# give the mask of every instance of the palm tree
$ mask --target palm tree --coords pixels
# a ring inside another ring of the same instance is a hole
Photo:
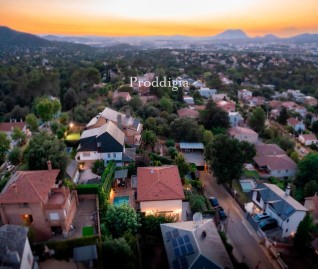
[[[143,147],[146,149],[149,145],[151,148],[153,152],[155,145],[157,141],[157,137],[155,133],[151,130],[144,130],[141,137]]]

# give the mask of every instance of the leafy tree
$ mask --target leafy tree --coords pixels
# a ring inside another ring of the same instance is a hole
[[[170,99],[166,97],[163,97],[162,99],[161,97],[160,104],[162,110],[167,112],[170,113],[172,112],[173,108],[173,107],[172,103]]]
[[[63,106],[64,110],[68,111],[69,110],[73,109],[78,103],[78,97],[74,89],[70,88],[66,91],[66,92],[63,97]]]
[[[296,176],[297,183],[303,186],[309,181],[312,180],[318,182],[318,172],[317,174],[318,168],[318,154],[312,152],[307,155],[301,160],[299,161],[298,166],[298,172]]]
[[[104,160],[97,160],[93,162],[92,166],[91,170],[92,168],[92,172],[98,175],[102,175],[103,172],[105,168]]]
[[[60,114],[59,120],[62,125],[66,125],[69,119],[69,117],[67,113],[64,112]]]
[[[36,135],[31,139],[27,148],[24,154],[24,157],[29,169],[32,170],[47,170],[47,161],[50,160],[53,168],[62,170],[61,171],[64,175],[68,161],[68,157],[65,149],[66,147],[63,141],[58,140],[55,136],[50,135],[46,133],[41,133]]]
[[[312,131],[317,134],[318,134],[318,121],[314,121],[316,122],[313,122],[312,127]]]
[[[166,146],[169,147],[174,147],[175,145],[175,141],[173,139],[169,138],[166,140]]]
[[[170,125],[171,135],[172,133],[173,138],[179,141],[198,141],[200,137],[198,122],[193,119],[189,118],[177,118],[177,119],[173,121]]]
[[[202,213],[207,210],[205,199],[205,197],[201,195],[191,195],[189,198],[190,207],[192,212],[200,212]]]
[[[0,132],[0,163],[3,163],[5,160],[6,154],[7,152],[10,148],[10,140],[5,132]]]
[[[11,137],[11,138],[19,143],[19,145],[23,145],[25,143],[26,139],[26,135],[20,128],[16,127],[14,127]]]
[[[226,112],[216,106],[216,105],[211,99],[207,104],[205,110],[201,112],[200,118],[203,124],[206,129],[219,128],[223,128],[227,129],[230,125],[228,115]]]
[[[156,123],[156,119],[153,117],[148,117],[145,122],[144,127],[145,131],[147,129],[151,130],[155,132],[157,128]]]
[[[168,152],[171,158],[174,159],[178,153],[177,149],[174,147],[168,147]]]
[[[202,139],[205,145],[212,141],[213,137],[213,133],[212,132],[208,130],[204,130],[202,135]]]
[[[155,145],[157,141],[157,139],[156,135],[153,131],[149,130],[145,130],[144,132],[143,130],[141,137],[142,143],[144,148],[147,148],[149,146],[154,150]]]
[[[231,138],[226,135],[216,135],[212,142],[207,145],[205,153],[205,157],[210,163],[213,170],[214,175],[217,177],[218,183],[228,183],[231,185],[233,179],[238,179],[242,173],[242,169],[244,161],[244,157],[241,148],[240,143],[238,140]]]
[[[183,177],[189,172],[190,168],[190,167],[189,163],[186,162],[184,156],[180,153],[178,153],[175,158],[174,160],[176,164],[178,167],[179,173],[181,178],[185,178]]]
[[[241,143],[240,141],[240,147],[243,154],[244,160],[245,163],[249,163],[252,162],[253,159],[256,154],[256,152],[255,145],[250,143],[246,141],[242,141]]]
[[[107,224],[114,237],[118,237],[122,236],[126,232],[128,232],[134,234],[136,233],[139,226],[137,215],[135,210],[131,207],[125,203],[124,204],[117,206],[111,205],[113,204],[108,205],[108,208],[105,217],[103,219]]]
[[[304,197],[307,197],[312,196],[316,193],[318,192],[318,183],[316,181],[312,180],[310,181],[309,182],[305,184],[304,189],[304,194],[303,192]]]
[[[297,152],[296,151],[292,151],[294,152],[291,152],[290,157],[295,163],[298,163],[299,161],[299,156]]]
[[[289,117],[287,109],[284,107],[283,107],[280,112],[280,114],[278,118],[278,122],[283,125],[286,125],[287,121],[287,120]]]
[[[102,249],[103,256],[105,260],[104,262],[107,267],[109,268],[113,268],[132,269],[136,268],[135,263],[135,259],[134,254],[130,245],[123,236],[119,238],[115,238],[115,239],[110,238],[106,238],[103,244]]]
[[[294,242],[294,248],[295,246],[296,250],[300,252],[300,254],[304,254],[307,252],[309,245],[310,241],[310,237],[309,232],[312,225],[312,219],[309,213],[304,218],[299,224],[295,235]]]
[[[19,147],[15,147],[9,152],[8,159],[11,163],[15,165],[19,164],[22,158],[22,152],[20,148]]]
[[[52,119],[54,114],[55,114],[60,110],[61,106],[59,101],[55,99],[53,100],[51,100],[47,98],[41,98],[36,102],[36,106],[35,107],[38,114],[40,118],[44,121],[48,121]]]
[[[161,234],[160,224],[167,223],[171,223],[176,222],[176,218],[173,216],[157,213],[149,215],[148,215],[142,218],[141,221],[141,225],[142,229],[145,233],[153,235],[158,236]]]
[[[33,114],[28,114],[26,117],[26,122],[31,132],[37,132],[38,130],[38,122],[36,116]]]
[[[260,107],[256,107],[258,108],[255,108],[252,114],[249,119],[249,124],[251,128],[255,131],[259,133],[263,131],[265,126],[265,120],[266,118],[264,110]]]
[[[131,100],[128,102],[128,106],[129,104],[133,109],[135,111],[142,107],[142,102],[139,96],[133,96]]]

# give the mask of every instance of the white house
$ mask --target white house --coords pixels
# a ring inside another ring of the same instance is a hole
[[[75,158],[78,161],[97,160],[101,159],[106,162],[111,160],[115,160],[119,164],[125,161],[125,146],[124,144],[125,136],[124,132],[119,129],[113,122],[109,121],[100,127],[92,129],[86,130],[81,134],[80,141]]]
[[[239,126],[244,120],[244,119],[239,112],[230,112],[228,113],[229,117],[230,126],[232,127]]]
[[[177,166],[161,166],[159,167],[138,167],[137,172],[137,202],[139,202],[141,211],[148,215],[157,213],[175,216],[177,220],[181,220],[182,214],[182,201],[184,198],[183,188]]]
[[[298,132],[300,131],[304,131],[306,128],[303,122],[298,120],[299,119],[294,118],[290,118],[287,120],[287,124],[292,127],[294,131]]]
[[[278,225],[281,229],[281,237],[283,238],[288,237],[294,235],[300,222],[302,221],[308,210],[301,204],[292,197],[290,195],[290,187],[288,186],[285,192],[276,185],[274,184],[262,183],[253,189],[253,193],[252,200],[256,208],[268,214],[273,218],[277,220]]]
[[[210,97],[214,95],[218,92],[217,91],[216,89],[202,88],[199,90],[198,91],[202,97],[209,98],[207,99],[212,98]]]
[[[318,144],[318,142],[317,138],[315,134],[311,133],[312,134],[303,134],[299,135],[299,138],[298,138],[300,142],[301,143],[306,146],[309,146],[313,144]]]
[[[240,141],[246,141],[250,143],[254,144],[258,142],[258,134],[254,131],[252,129],[240,127],[236,126],[229,129],[228,134],[229,132],[229,135],[235,138]]]
[[[241,99],[246,100],[250,98],[251,96],[252,98],[252,92],[248,90],[244,89],[240,90],[238,92],[238,99]]]
[[[35,269],[39,268],[37,263],[34,258],[30,245],[28,238],[28,227],[7,224],[0,227],[0,256],[1,268],[6,268],[29,269]]]

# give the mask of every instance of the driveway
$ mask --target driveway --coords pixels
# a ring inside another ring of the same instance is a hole
[[[260,245],[258,236],[254,230],[246,220],[244,213],[229,193],[225,190],[223,186],[217,184],[215,179],[207,172],[200,172],[200,178],[205,187],[205,194],[207,197],[212,196],[216,197],[228,215],[228,219],[225,225],[225,229],[229,242],[234,246],[233,253],[238,261],[246,263],[250,269],[258,268],[259,269],[274,269],[279,268],[276,262],[272,260],[264,246]]]

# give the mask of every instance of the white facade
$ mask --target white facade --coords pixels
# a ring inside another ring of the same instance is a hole
[[[301,122],[297,123],[297,124],[293,126],[291,125],[295,131],[299,131],[303,130],[304,131],[306,129],[304,123],[302,122]]]
[[[202,88],[199,90],[198,91],[202,97],[209,98],[213,95],[217,93],[217,90],[216,89]]]
[[[290,177],[294,177],[296,174],[296,169],[279,170],[273,170],[271,169],[269,174],[267,175],[269,176],[278,177],[276,178]]]
[[[312,145],[313,144],[317,144],[318,142],[318,140],[316,139],[305,139],[302,134],[301,136],[300,134],[299,139],[299,140],[303,145],[308,146]]]
[[[26,238],[26,241],[24,247],[23,255],[21,259],[21,262],[20,269],[31,269],[33,268],[34,258],[29,242],[28,238]]]
[[[239,126],[240,123],[244,120],[240,113],[238,112],[229,112],[229,116],[230,126],[233,127]]]
[[[238,91],[238,98],[241,99],[246,100],[250,98],[251,96],[252,98],[252,92],[245,89]]]
[[[253,191],[252,201],[264,212],[265,212],[273,218],[277,220],[278,225],[282,230],[282,238],[291,236],[295,234],[297,230],[298,224],[302,221],[306,214],[306,210],[295,210],[288,218],[284,220],[278,215],[277,215],[275,211],[271,209],[271,206],[264,202],[262,198],[261,197],[259,201],[257,201],[257,191]]]
[[[149,215],[157,213],[165,213],[167,214],[178,215],[178,220],[180,221],[182,217],[182,200],[163,200],[161,201],[144,201],[140,202],[140,208],[141,212],[145,212],[147,216],[148,215]]]
[[[114,152],[104,153],[100,153],[96,151],[95,152],[91,151],[86,151],[88,152],[79,152],[77,153],[75,158],[77,161],[81,161],[96,160],[102,159],[106,161],[115,160],[122,160],[122,152]]]

